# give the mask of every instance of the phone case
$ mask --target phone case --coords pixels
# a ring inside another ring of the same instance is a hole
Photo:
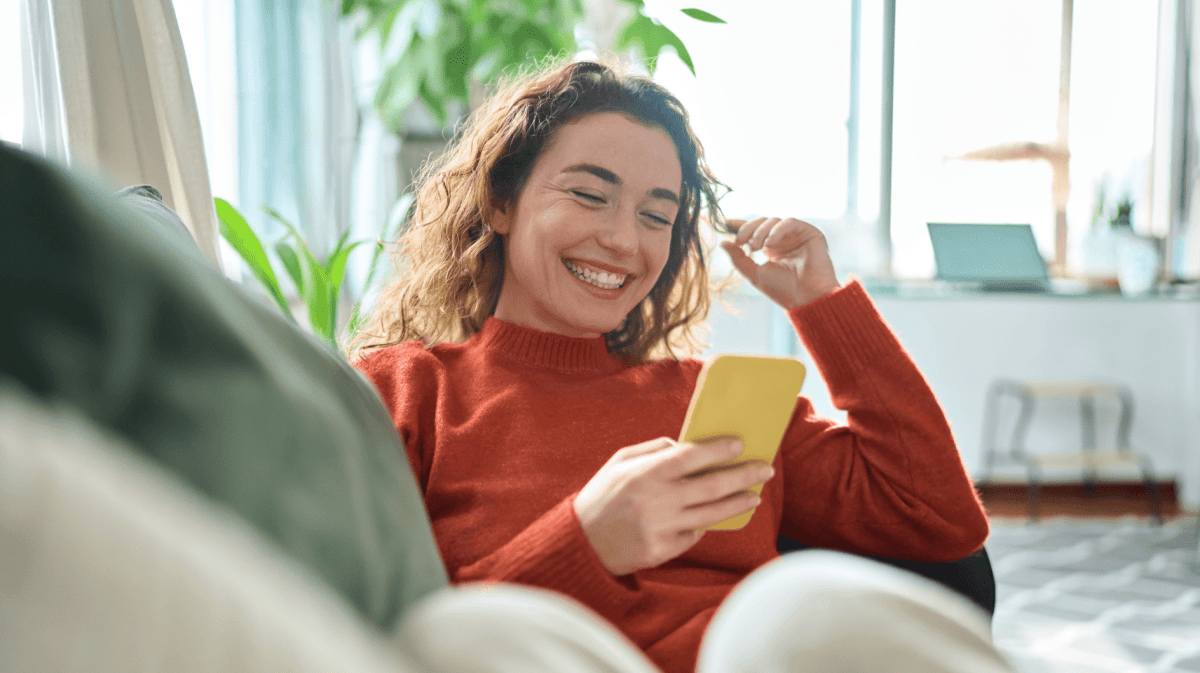
[[[717,469],[724,465],[751,459],[761,459],[769,464],[773,462],[797,401],[806,371],[802,363],[792,358],[734,355],[720,355],[705,364],[699,375],[679,440],[692,441],[722,435],[738,436],[745,445],[745,450],[737,458],[712,465],[701,472]],[[754,514],[752,510],[707,527],[708,530],[736,530],[745,526]],[[752,487],[756,493],[761,492],[762,484]]]

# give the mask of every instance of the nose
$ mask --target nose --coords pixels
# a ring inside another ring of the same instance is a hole
[[[634,255],[637,251],[639,246],[637,217],[635,212],[616,212],[608,220],[604,229],[598,234],[597,238],[602,247],[612,251],[617,257],[628,257]]]

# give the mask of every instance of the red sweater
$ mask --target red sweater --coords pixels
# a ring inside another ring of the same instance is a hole
[[[816,416],[808,399],[801,396],[775,462],[776,476],[765,485],[757,512],[743,530],[708,533],[685,554],[662,565],[618,578],[609,573],[591,548],[573,511],[573,498],[616,450],[657,437],[678,438],[701,365],[700,360],[658,360],[631,368],[608,355],[603,338],[584,339],[546,333],[490,318],[480,332],[461,344],[444,343],[428,349],[412,341],[375,351],[356,363],[377,386],[406,445],[409,460],[423,490],[435,537],[452,582],[508,581],[548,588],[576,598],[612,622],[666,672],[693,671],[702,635],[716,608],[741,578],[775,557],[779,533],[807,544],[902,559],[946,562],[968,555],[983,545],[989,526],[937,400],[860,285],[856,282],[787,314],[830,388],[835,406],[848,412],[846,426]]]

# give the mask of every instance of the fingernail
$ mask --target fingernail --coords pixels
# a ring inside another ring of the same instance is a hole
[[[773,477],[775,473],[774,469],[770,467],[764,467],[759,470],[759,478],[765,481]]]
[[[734,440],[729,443],[729,447],[728,451],[731,456],[735,456],[740,454],[744,448],[744,443],[740,440]]]

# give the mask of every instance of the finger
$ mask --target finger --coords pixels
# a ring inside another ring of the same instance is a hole
[[[721,500],[757,485],[763,484],[774,475],[774,469],[760,461],[749,462],[734,468],[718,469],[699,476],[688,477],[686,486],[681,495],[684,507],[692,507]]]
[[[628,460],[649,454],[659,452],[677,445],[676,442],[666,437],[660,437],[642,443],[622,448],[614,454],[614,458],[621,461]]]
[[[752,251],[761,249],[765,240],[768,236],[777,226],[780,222],[780,218],[770,218],[761,224],[750,238],[748,242]]]
[[[758,218],[745,223],[739,227],[734,242],[739,247],[746,244],[758,228],[768,218]]]
[[[757,279],[757,270],[759,265],[743,250],[734,243],[729,241],[724,241],[721,245],[729,255],[734,267],[752,283],[756,283]]]
[[[690,528],[680,530],[677,534],[682,549],[677,556],[688,550],[697,543],[707,531],[702,527]]]
[[[732,517],[751,511],[761,503],[761,497],[751,491],[741,491],[721,500],[685,509],[678,519],[679,525],[694,529],[703,529]]]
[[[673,481],[719,462],[733,460],[744,450],[744,445],[739,438],[724,438],[717,441],[686,442],[678,443],[675,451],[665,454],[655,467],[657,477],[667,481]]]

